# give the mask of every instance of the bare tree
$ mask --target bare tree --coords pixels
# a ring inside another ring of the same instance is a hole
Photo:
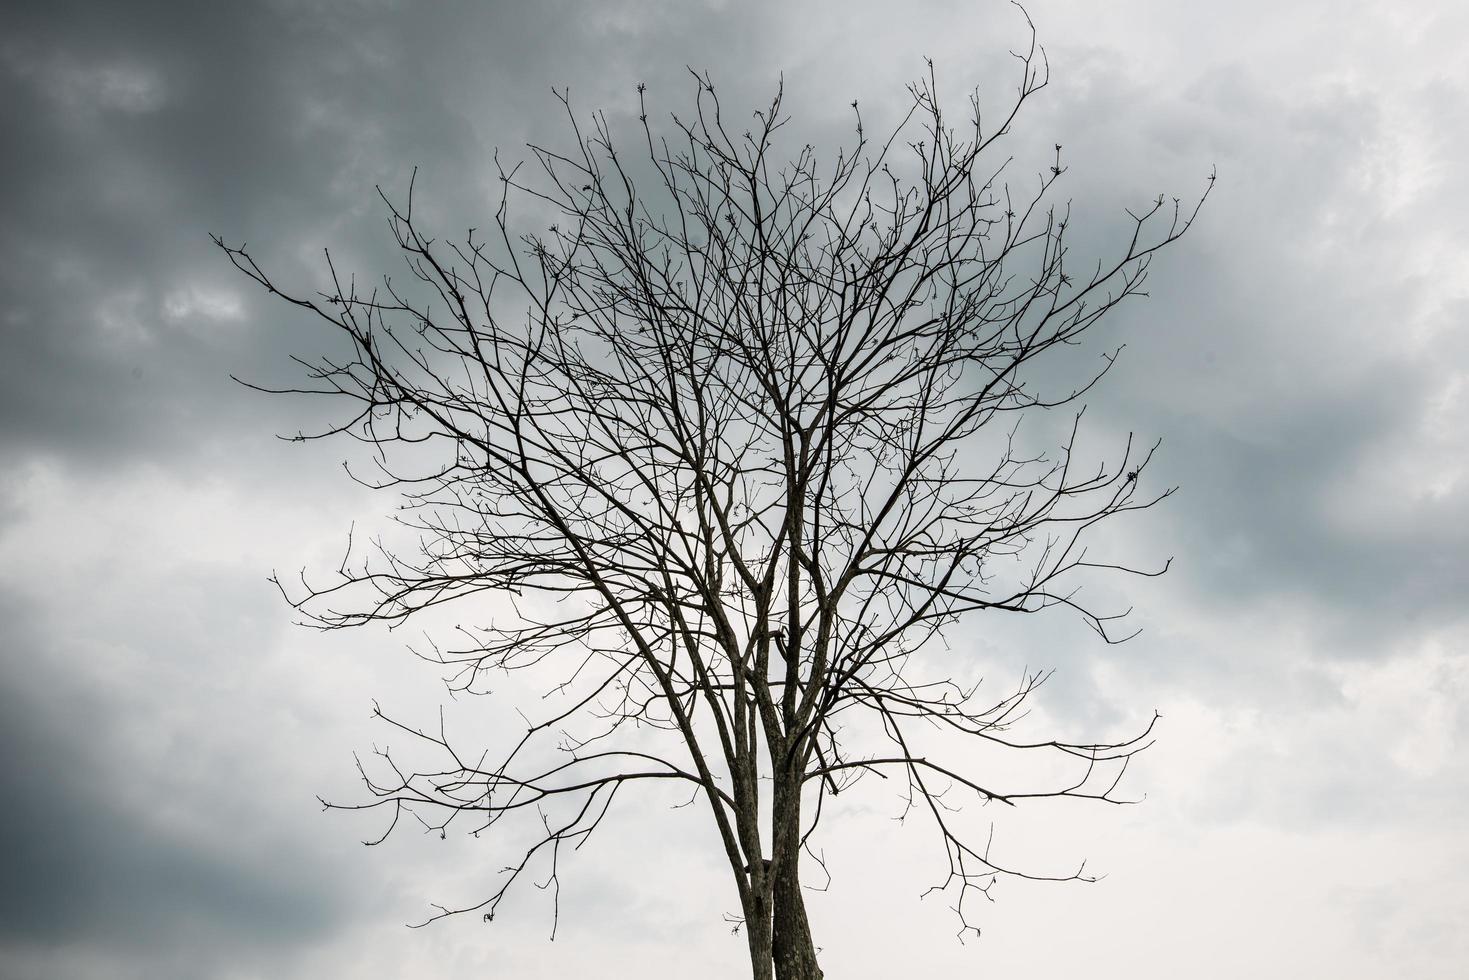
[[[1086,466],[1074,456],[1082,396],[1110,367],[1115,349],[1061,391],[1038,384],[1034,366],[1084,334],[1142,285],[1152,257],[1186,230],[1199,208],[1159,198],[1136,214],[1114,257],[1078,271],[1068,264],[1068,207],[1049,202],[1064,172],[1059,145],[1023,196],[1006,179],[1008,159],[996,152],[1022,105],[1046,84],[1047,68],[1032,39],[1014,99],[996,121],[982,120],[977,93],[957,127],[942,111],[932,70],[911,88],[907,115],[879,140],[868,136],[854,101],[855,143],[823,165],[810,144],[781,158],[776,135],[786,122],[779,93],[747,131],[722,117],[712,80],[696,72],[693,111],[659,136],[638,85],[641,129],[625,147],[603,114],[583,129],[564,92],[570,151],[531,147],[530,166],[499,170],[503,194],[490,231],[453,244],[429,237],[412,204],[383,198],[412,279],[361,289],[326,260],[333,284],[319,295],[287,293],[246,251],[215,240],[240,270],[345,337],[348,355],[303,361],[310,381],[284,390],[318,392],[352,407],[337,425],[304,439],[343,434],[371,446],[379,473],[362,481],[402,496],[397,522],[415,533],[414,548],[381,543],[327,582],[283,589],[311,623],[327,630],[404,621],[434,607],[493,595],[515,620],[457,629],[454,642],[418,652],[447,665],[453,691],[482,691],[489,672],[554,669],[561,706],[497,758],[463,751],[446,733],[382,719],[437,755],[441,765],[405,766],[388,752],[360,770],[371,795],[356,805],[392,813],[384,838],[407,816],[443,833],[456,821],[479,833],[519,815],[540,834],[489,895],[469,909],[488,919],[539,861],[554,886],[564,848],[585,842],[620,793],[656,780],[684,783],[706,802],[736,885],[754,978],[820,978],[803,896],[800,861],[820,823],[823,802],[869,772],[898,778],[907,806],[929,818],[947,864],[936,886],[953,894],[962,929],[973,929],[966,900],[1006,874],[1046,877],[1006,867],[954,817],[962,801],[1015,807],[1040,796],[1112,801],[1127,760],[1150,743],[1151,721],[1120,743],[1024,742],[1008,731],[1042,674],[987,698],[930,656],[944,629],[972,613],[1070,608],[1109,643],[1121,640],[1115,619],[1077,596],[1078,573],[1133,570],[1088,556],[1084,540],[1100,521],[1154,505],[1172,492],[1142,490],[1153,447],[1118,445],[1109,464]],[[973,747],[1071,760],[1075,776],[1038,789],[997,786],[973,764]],[[1070,411],[1069,436],[1045,455],[1022,450],[1015,423],[1026,411]],[[509,212],[516,201],[556,222],[543,234],[519,234]]]

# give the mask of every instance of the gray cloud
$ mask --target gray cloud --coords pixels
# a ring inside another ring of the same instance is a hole
[[[7,802],[0,814],[0,832],[8,842],[0,891],[0,963],[45,950],[73,948],[104,952],[124,960],[183,957],[197,963],[274,951],[310,941],[335,928],[356,900],[325,887],[320,872],[328,865],[273,829],[247,823],[276,809],[249,796],[261,790],[209,729],[207,705],[196,705],[179,728],[163,720],[180,712],[164,699],[208,697],[192,684],[161,686],[142,696],[126,682],[103,688],[86,663],[107,655],[106,636],[116,630],[135,644],[149,641],[145,624],[113,621],[106,630],[82,633],[23,611],[23,599],[6,597],[7,669],[0,683],[0,790]],[[176,630],[160,630],[148,655],[198,661],[198,651],[168,647],[180,641]],[[139,734],[158,723],[168,749],[157,755],[156,741]],[[199,667],[207,676],[220,668],[206,658]]]
[[[0,16],[0,341],[0,745],[0,831],[9,843],[0,888],[0,972],[21,976],[478,975],[492,967],[547,977],[608,964],[653,976],[706,973],[732,962],[717,871],[696,867],[699,901],[680,899],[677,872],[646,873],[647,857],[606,839],[566,898],[583,930],[549,948],[534,895],[516,929],[398,930],[432,901],[475,894],[494,873],[490,850],[456,841],[362,851],[358,823],[317,818],[313,792],[351,789],[350,748],[371,745],[366,699],[383,693],[430,712],[433,680],[392,654],[397,637],[321,638],[285,632],[287,616],[262,579],[273,565],[331,567],[348,524],[388,510],[340,482],[335,449],[284,447],[268,437],[318,420],[318,408],[239,389],[230,373],[267,383],[292,377],[288,357],[327,340],[241,280],[207,244],[210,231],[245,242],[292,283],[313,282],[324,245],[365,276],[396,268],[372,185],[401,192],[416,165],[423,209],[446,236],[483,222],[494,206],[492,148],[565,137],[549,87],[569,85],[576,105],[626,122],[640,80],[660,113],[688,104],[687,65],[710,69],[730,110],[764,104],[782,72],[800,140],[827,147],[845,136],[853,96],[876,123],[931,54],[947,92],[980,82],[998,104],[1024,29],[1015,11],[932,2],[901,18],[886,4],[518,3],[419,5],[374,0],[245,4],[11,2]],[[1038,0],[1032,12],[1052,58],[1053,86],[1016,127],[1017,168],[1054,142],[1065,143],[1080,253],[1101,254],[1125,227],[1122,208],[1166,190],[1187,197],[1217,163],[1221,182],[1198,228],[1155,266],[1151,299],[1119,311],[1107,337],[1128,349],[1087,413],[1098,446],[1132,431],[1165,439],[1155,472],[1181,494],[1107,537],[1107,546],[1142,565],[1175,554],[1167,579],[1093,583],[1099,602],[1138,605],[1139,640],[1104,650],[1067,619],[979,620],[952,641],[956,662],[1001,683],[1024,665],[1058,667],[1035,721],[1080,736],[1124,729],[1159,706],[1166,738],[1137,774],[1151,801],[1132,816],[1025,817],[1115,859],[1113,880],[1079,898],[1007,898],[978,954],[951,948],[944,913],[905,907],[922,847],[894,844],[892,867],[871,862],[872,840],[889,841],[883,807],[829,842],[840,875],[818,924],[869,922],[880,911],[908,932],[831,954],[853,975],[1022,966],[1042,977],[1071,972],[1044,923],[1116,949],[1138,930],[1120,915],[1132,907],[1193,952],[1217,941],[1202,925],[1223,915],[1267,953],[1297,942],[1338,975],[1455,976],[1457,945],[1425,911],[1419,933],[1381,909],[1466,909],[1469,893],[1446,871],[1364,885],[1332,876],[1332,862],[1450,867],[1465,843],[1455,815],[1469,796],[1466,756],[1469,404],[1465,400],[1469,190],[1453,176],[1469,148],[1469,78],[1456,66],[1466,15],[1447,3],[1406,20],[1384,7],[1345,18],[1322,4],[1197,8],[1140,1],[1117,8]],[[1276,931],[1266,902],[1216,868],[1272,861],[1283,900],[1313,910],[1294,940]],[[694,864],[693,814],[630,808],[627,826],[663,828]],[[1142,936],[1124,954],[1128,976],[1174,976],[1179,969]],[[1225,976],[1225,954],[1192,972]],[[1209,895],[1184,875],[1217,874]]]

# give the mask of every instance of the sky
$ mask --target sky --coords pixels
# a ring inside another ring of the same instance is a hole
[[[891,116],[930,56],[944,92],[1003,99],[1026,22],[1008,3],[415,3],[369,0],[117,4],[11,0],[0,18],[0,750],[0,975],[33,978],[741,977],[746,949],[723,917],[738,905],[702,815],[655,797],[626,806],[564,872],[556,941],[547,895],[530,888],[491,925],[468,916],[410,930],[432,907],[481,898],[513,842],[404,834],[366,850],[378,823],[318,805],[354,793],[353,758],[385,737],[368,715],[374,698],[404,715],[435,716],[443,684],[394,634],[303,631],[267,580],[273,570],[334,568],[349,525],[374,526],[394,505],[345,479],[340,447],[276,440],[319,417],[319,406],[256,394],[230,381],[291,378],[289,355],[319,349],[314,327],[243,279],[209,243],[210,232],[249,245],[291,281],[310,282],[323,247],[366,276],[395,268],[374,184],[401,190],[415,167],[426,215],[451,236],[494,212],[492,154],[567,138],[551,88],[569,87],[577,112],[628,120],[642,81],[656,113],[684,109],[694,95],[687,65],[711,73],[725,107],[758,108],[783,78],[795,140],[834,150],[855,97],[870,120]],[[1093,885],[1002,881],[964,943],[942,898],[919,899],[942,857],[920,826],[896,824],[897,802],[873,792],[833,813],[826,845],[833,884],[810,903],[827,976],[1228,977],[1451,978],[1469,961],[1469,601],[1469,185],[1458,172],[1469,153],[1469,7],[1454,3],[1031,1],[1052,82],[1016,123],[1016,161],[1039,170],[1052,143],[1065,144],[1076,233],[1102,249],[1125,231],[1125,210],[1162,192],[1192,197],[1216,167],[1218,184],[1195,229],[1154,264],[1147,300],[1119,310],[1105,328],[1128,348],[1087,411],[1098,438],[1132,431],[1164,442],[1152,467],[1180,492],[1115,533],[1110,544],[1138,561],[1174,557],[1168,576],[1111,584],[1143,635],[1109,647],[1065,615],[962,626],[950,639],[962,665],[979,673],[1055,667],[1032,720],[1062,734],[1114,735],[1160,711],[1159,741],[1128,773],[1140,806],[1034,806],[998,825],[998,842],[1031,868],[1087,868],[1105,876]],[[497,725],[476,702],[452,707],[467,729]]]

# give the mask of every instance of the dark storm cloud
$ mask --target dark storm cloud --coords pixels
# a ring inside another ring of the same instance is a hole
[[[0,830],[10,842],[0,900],[0,945],[71,942],[137,948],[192,947],[201,952],[224,942],[291,942],[308,938],[329,927],[339,910],[287,863],[263,868],[258,855],[230,854],[198,842],[191,844],[163,835],[148,814],[121,813],[108,792],[118,775],[94,772],[93,746],[69,744],[74,734],[35,717],[27,702],[6,691],[3,730],[8,755],[0,766],[0,788],[8,802],[0,818]]]
[[[265,378],[304,344],[296,317],[267,303],[206,244],[209,232],[252,243],[267,262],[298,282],[316,276],[321,247],[330,245],[370,277],[396,268],[373,185],[401,195],[413,167],[423,166],[419,189],[450,234],[486,220],[492,209],[491,151],[500,145],[516,160],[527,135],[562,131],[549,86],[570,86],[582,109],[629,100],[634,80],[662,75],[683,91],[686,73],[677,57],[645,61],[636,56],[661,36],[701,32],[702,7],[673,4],[651,29],[635,9],[610,5],[591,10],[558,3],[438,5],[430,17],[417,5],[363,1],[317,4],[21,4],[8,7],[0,53],[0,123],[7,133],[3,212],[0,326],[8,352],[0,378],[0,435],[9,446],[109,458],[141,451],[157,458],[185,452],[235,426],[258,426],[259,405],[228,390],[228,373]],[[737,58],[747,31],[726,31],[722,55]]]
[[[474,134],[444,97],[430,68],[465,52],[439,52],[408,12],[377,4],[303,5],[77,4],[11,9],[3,45],[5,162],[3,321],[7,348],[0,407],[6,442],[60,452],[173,454],[218,434],[223,419],[202,412],[219,401],[230,371],[247,373],[281,358],[276,309],[258,315],[255,295],[207,244],[208,232],[267,243],[296,263],[325,244],[324,228],[346,239],[381,240],[381,220],[368,199],[375,181],[393,187],[420,160],[452,182],[470,160]],[[480,85],[521,66],[498,55],[494,71],[474,70],[466,83]],[[533,58],[533,42],[508,53]],[[536,32],[511,24],[515,34],[535,38]]]
[[[250,828],[240,817],[271,812],[240,796],[258,790],[245,769],[220,754],[216,734],[204,728],[177,733],[165,757],[134,755],[140,720],[179,712],[166,698],[190,698],[207,714],[208,694],[188,684],[156,689],[151,699],[128,694],[126,684],[103,687],[85,671],[87,659],[105,655],[108,633],[142,645],[149,637],[124,615],[100,629],[67,629],[57,614],[38,614],[33,598],[5,598],[3,612],[8,625],[6,672],[0,676],[0,832],[8,843],[0,865],[0,964],[23,952],[72,946],[105,951],[124,960],[185,955],[200,963],[253,946],[266,950],[308,941],[335,927],[352,903],[325,885],[322,860],[298,853],[269,828]],[[202,679],[219,670],[218,661],[159,643],[148,652],[175,662],[193,661]],[[214,640],[215,655],[239,656],[237,648]]]

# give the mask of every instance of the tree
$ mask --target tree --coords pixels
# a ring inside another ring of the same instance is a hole
[[[1022,449],[1020,416],[1075,407],[1115,360],[1111,349],[1071,385],[1048,391],[1034,369],[1140,290],[1153,256],[1187,230],[1198,210],[1161,197],[1136,214],[1118,254],[1081,272],[1068,265],[1069,209],[1050,200],[1065,170],[1059,145],[1027,195],[1016,194],[996,149],[1048,73],[1031,35],[1015,97],[995,125],[983,121],[977,92],[957,129],[942,110],[931,63],[900,122],[878,141],[868,137],[854,101],[855,144],[822,166],[812,145],[780,157],[781,93],[743,131],[722,116],[711,78],[696,73],[693,113],[659,136],[640,84],[637,141],[624,147],[601,113],[585,129],[561,92],[573,140],[569,151],[530,146],[532,165],[499,169],[503,193],[490,230],[451,244],[430,236],[407,201],[382,200],[412,279],[361,290],[326,257],[331,286],[318,294],[287,292],[244,250],[214,239],[243,273],[331,327],[348,354],[303,360],[309,381],[277,391],[320,393],[351,408],[336,425],[298,440],[343,435],[372,447],[377,474],[360,480],[402,497],[396,522],[417,536],[412,548],[379,541],[366,559],[345,561],[330,582],[282,589],[311,624],[327,630],[406,621],[437,607],[496,596],[515,620],[454,628],[454,641],[422,654],[448,666],[451,689],[478,693],[490,671],[549,671],[561,700],[498,759],[465,751],[447,734],[378,716],[436,755],[441,765],[405,766],[388,753],[360,771],[371,794],[354,806],[392,811],[383,839],[408,815],[443,833],[456,820],[478,833],[523,817],[539,835],[490,895],[471,908],[487,920],[538,861],[555,887],[564,846],[585,842],[619,794],[660,780],[686,784],[707,806],[734,880],[755,979],[821,977],[804,902],[800,863],[821,821],[823,802],[869,772],[901,777],[906,804],[929,819],[948,865],[936,887],[953,893],[962,929],[973,929],[965,901],[1009,870],[954,817],[962,801],[1015,807],[1041,796],[1126,802],[1114,792],[1129,759],[1151,743],[1152,722],[1119,743],[1024,742],[1008,732],[1043,673],[993,696],[944,670],[943,631],[971,615],[1067,607],[1112,643],[1120,616],[1090,608],[1076,592],[1078,575],[1137,570],[1089,557],[1084,542],[1099,522],[1154,505],[1173,492],[1142,490],[1155,446],[1118,445],[1111,463],[1092,468],[1075,455],[1081,408],[1051,454]],[[1039,789],[1006,789],[963,760],[970,746],[1071,760],[1076,776]],[[552,216],[546,233],[517,233],[511,203]]]

